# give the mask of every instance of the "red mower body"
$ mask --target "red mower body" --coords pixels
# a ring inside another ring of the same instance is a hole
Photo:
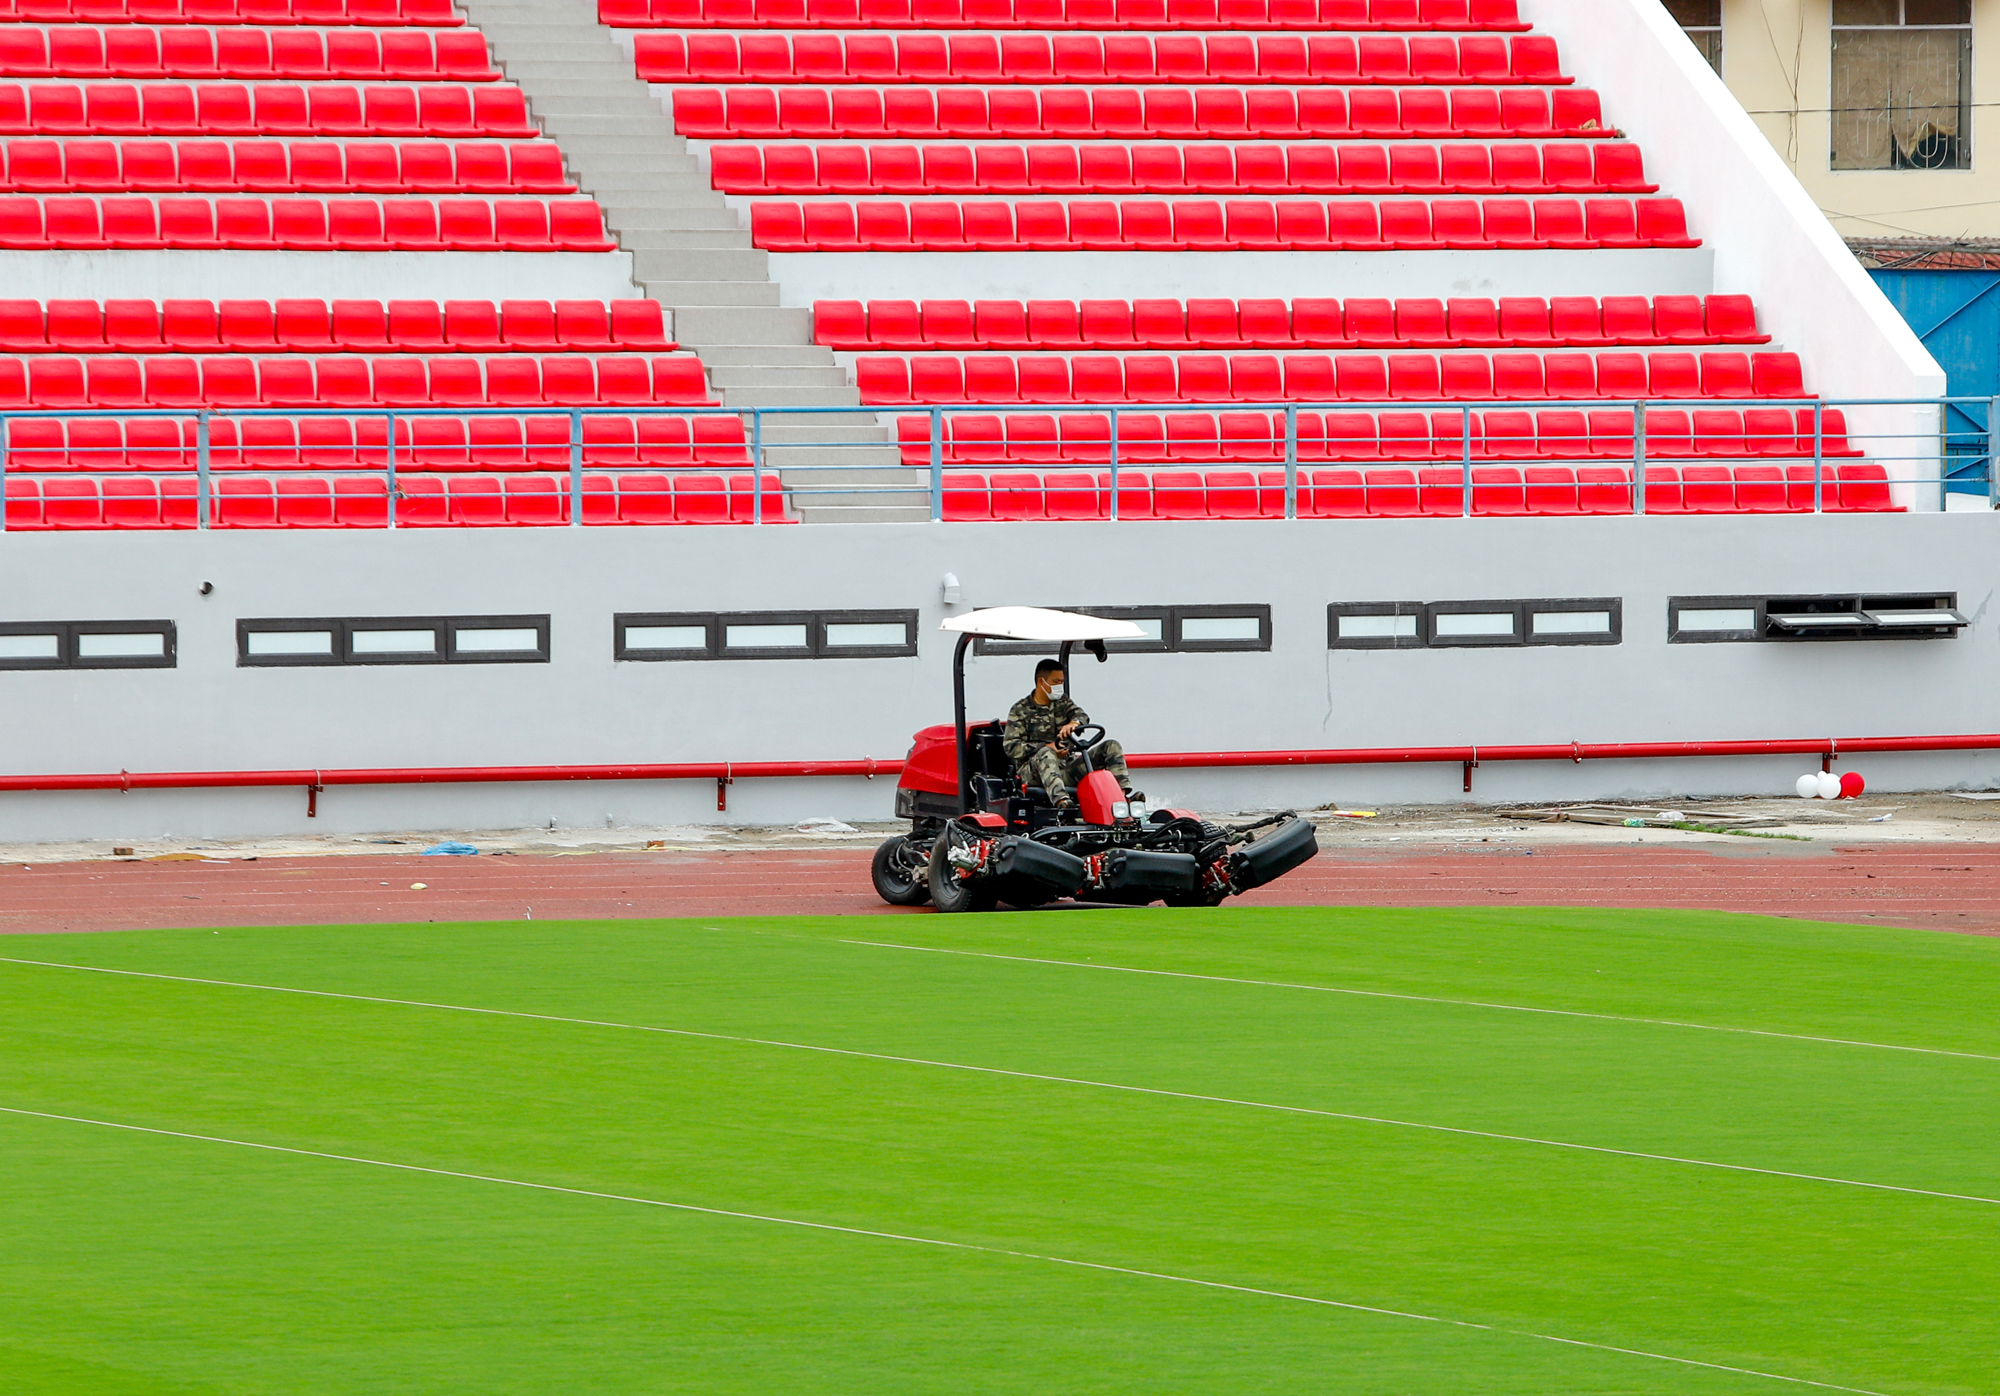
[[[899,779],[898,788],[954,797],[959,794],[958,764],[955,730],[950,724],[924,728],[916,733]]]
[[[1124,799],[1123,792],[1115,777],[1105,770],[1094,770],[1087,775],[1077,785],[1076,796],[1083,822],[1092,825],[1109,827],[1116,822],[1113,811],[1113,804]]]

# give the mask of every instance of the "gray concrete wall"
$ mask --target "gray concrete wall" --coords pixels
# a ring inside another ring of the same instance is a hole
[[[1076,696],[1135,751],[1863,736],[1999,731],[2000,634],[1993,612],[1995,516],[1485,519],[548,530],[0,535],[0,620],[174,619],[180,659],[175,670],[0,672],[1,770],[23,773],[901,757],[915,728],[949,719],[949,653],[939,581],[955,573],[970,605],[1269,603],[1275,637],[1270,653],[1124,656],[1078,667]],[[741,781],[718,816],[713,782],[329,790],[310,824],[301,790],[0,795],[0,839],[219,835],[282,831],[787,821],[818,815],[887,817],[891,781]],[[552,662],[541,665],[237,669],[233,628],[238,617],[526,613],[552,614]],[[893,608],[922,609],[918,658],[614,663],[611,616],[618,611]],[[1955,590],[1974,625],[1956,641],[1667,645],[1669,595]],[[1329,652],[1328,602],[1587,597],[1623,597],[1624,643],[1614,647]],[[1783,791],[1812,761],[1792,759],[1487,766],[1478,773],[1478,798],[1511,799]],[[1216,807],[1461,798],[1458,767],[1148,772],[1148,794]],[[2000,783],[2000,754],[1856,760],[1877,789]],[[970,665],[972,710],[995,716],[1028,686],[1027,660],[985,657]]]

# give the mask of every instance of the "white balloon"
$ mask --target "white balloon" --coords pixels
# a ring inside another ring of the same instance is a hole
[[[1816,775],[1817,793],[1820,798],[1830,800],[1837,799],[1841,793],[1840,777],[1829,772],[1823,772]]]
[[[1795,787],[1798,796],[1803,799],[1812,799],[1819,796],[1819,773],[1808,773],[1799,778]]]

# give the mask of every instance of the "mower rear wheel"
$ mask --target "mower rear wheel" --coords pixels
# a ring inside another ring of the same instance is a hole
[[[874,889],[885,902],[898,906],[918,906],[930,901],[927,860],[914,851],[908,836],[896,836],[880,845],[873,856],[871,874]]]
[[[947,826],[933,843],[927,876],[929,897],[936,910],[948,914],[991,911],[997,903],[997,891],[989,881],[983,886],[965,882],[948,860],[949,852],[961,841],[953,826]]]

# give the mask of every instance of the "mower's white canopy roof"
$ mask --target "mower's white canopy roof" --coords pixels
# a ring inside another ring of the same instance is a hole
[[[1147,633],[1132,622],[1031,607],[1000,607],[976,611],[942,621],[941,630],[996,639],[1055,643],[1148,638]]]

